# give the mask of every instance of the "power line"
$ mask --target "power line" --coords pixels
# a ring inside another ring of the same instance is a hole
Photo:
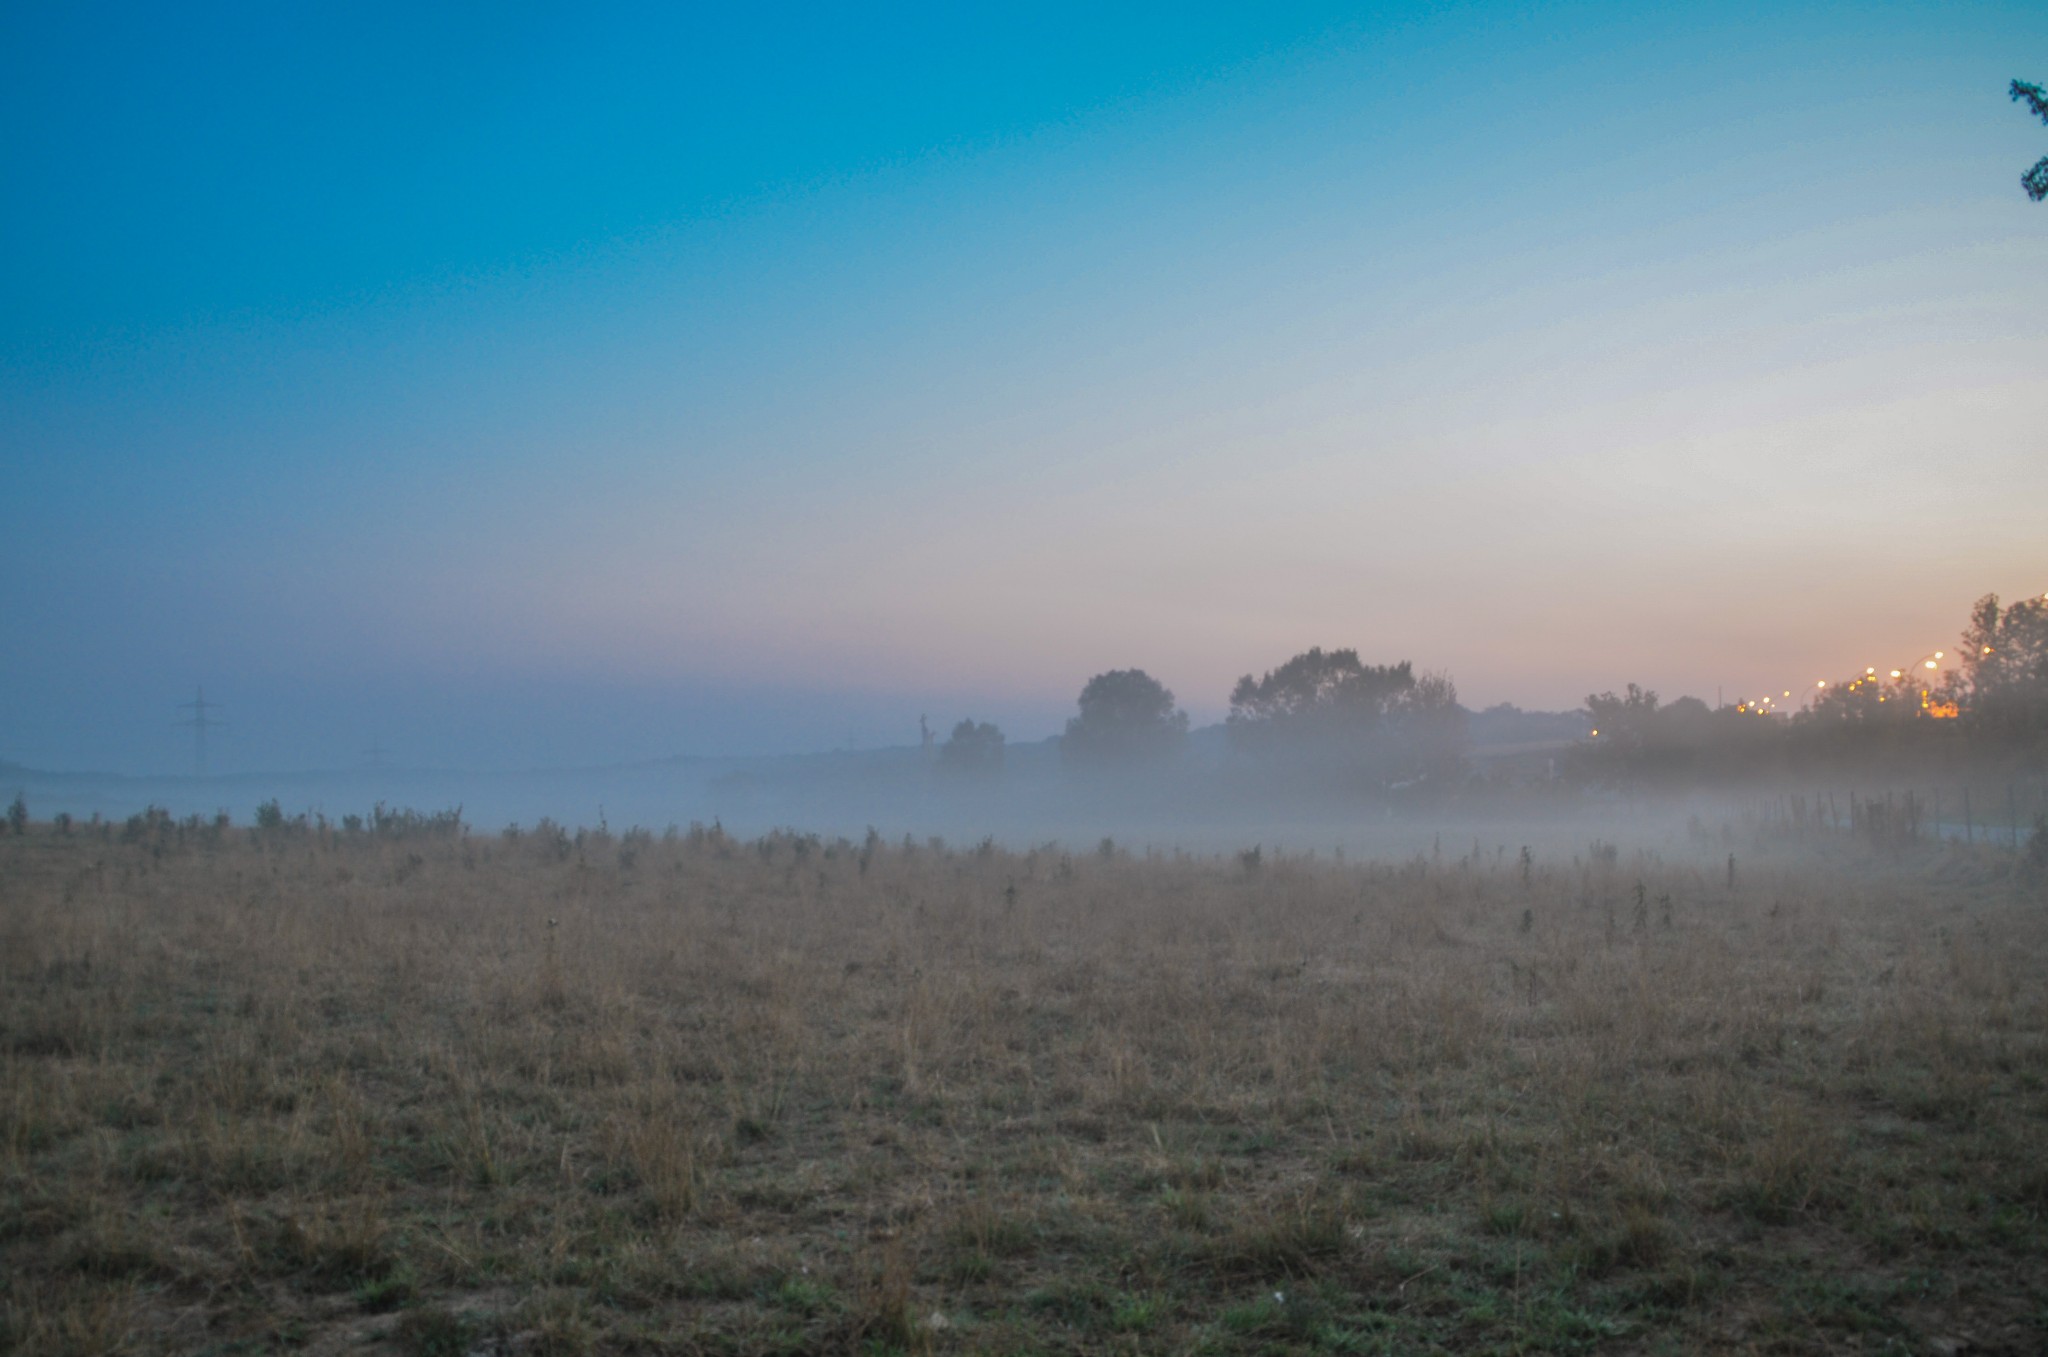
[[[178,705],[180,711],[192,711],[192,716],[179,720],[176,724],[193,730],[195,742],[195,773],[203,777],[206,772],[206,739],[208,730],[221,730],[226,728],[225,722],[209,716],[209,711],[218,711],[221,704],[208,702],[204,697],[203,687],[195,689],[195,701]]]

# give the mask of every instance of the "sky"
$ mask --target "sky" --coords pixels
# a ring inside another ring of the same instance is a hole
[[[1090,674],[1142,666],[1203,722],[1222,716],[1231,682],[1317,644],[1452,674],[1467,705],[1563,709],[1625,683],[1730,700],[1907,661],[1953,642],[1975,597],[2048,592],[2048,212],[2018,188],[2048,133],[2005,93],[2012,78],[2048,81],[2048,9],[2038,4],[926,6],[113,6],[20,2],[0,16],[0,758],[40,767],[159,771],[192,765],[178,707],[202,687],[229,724],[212,742],[215,769],[351,767],[373,756],[435,766],[511,767],[898,744],[969,715],[1026,740],[1057,732]]]

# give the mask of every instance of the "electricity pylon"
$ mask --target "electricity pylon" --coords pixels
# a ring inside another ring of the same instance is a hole
[[[193,712],[192,716],[180,720],[176,724],[193,729],[195,739],[195,773],[203,777],[206,772],[206,737],[209,730],[225,729],[226,723],[208,716],[209,711],[219,710],[220,704],[208,702],[204,697],[203,687],[196,689],[195,701],[179,705],[179,710]]]

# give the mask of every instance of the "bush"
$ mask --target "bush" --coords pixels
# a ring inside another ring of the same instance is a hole
[[[1000,729],[992,723],[979,723],[964,718],[954,729],[939,753],[939,765],[950,772],[991,776],[1001,771],[1004,759],[1005,738]]]

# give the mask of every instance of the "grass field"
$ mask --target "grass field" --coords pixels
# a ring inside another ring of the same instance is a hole
[[[0,1347],[35,1353],[1130,1352],[2038,1352],[2048,1347],[2048,901],[1999,854],[1933,847],[1896,859],[1844,841],[1798,859],[1742,839],[1737,868],[1589,845],[1522,856],[1512,841],[1396,863],[1076,854],[688,834],[460,836],[407,820],[388,833],[178,826],[161,817],[133,828],[0,836]]]

